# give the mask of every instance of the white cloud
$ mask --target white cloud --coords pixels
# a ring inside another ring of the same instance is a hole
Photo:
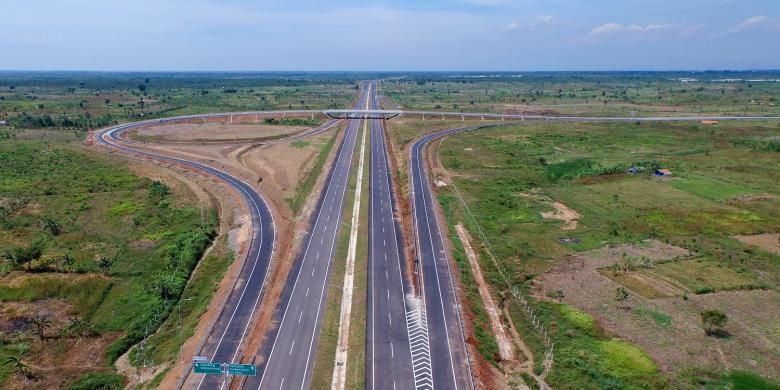
[[[512,22],[505,26],[504,25],[504,30],[536,31],[548,27],[553,27],[556,23],[556,18],[550,15],[544,15],[542,16],[538,16],[528,21],[522,23],[516,22]]]
[[[623,25],[615,23],[606,23],[596,27],[592,29],[588,35],[591,36],[604,35],[622,31],[626,28]]]
[[[701,28],[701,25],[675,24],[655,24],[655,23],[644,25],[631,24],[627,25],[616,23],[606,23],[593,28],[587,35],[589,37],[607,36],[622,33],[645,34],[649,34],[659,32],[671,32],[689,35]]]
[[[778,19],[763,15],[759,15],[751,17],[731,28],[726,31],[726,33],[738,33],[747,30],[761,28],[780,29],[780,22]]]

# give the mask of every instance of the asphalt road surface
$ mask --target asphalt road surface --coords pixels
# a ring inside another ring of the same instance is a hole
[[[230,362],[235,360],[239,347],[247,333],[249,325],[261,298],[267,272],[274,251],[275,233],[272,215],[261,195],[250,185],[223,171],[195,162],[147,152],[129,147],[122,144],[121,134],[131,128],[148,124],[148,122],[123,125],[98,132],[95,137],[98,142],[107,147],[135,156],[188,167],[215,177],[233,187],[243,198],[249,208],[252,224],[252,233],[247,258],[220,314],[215,322],[212,330],[199,350],[198,355],[207,356],[212,362]],[[190,373],[183,384],[183,388],[220,388],[223,378],[218,376],[206,376]]]
[[[369,121],[371,132],[369,231],[366,368],[366,388],[371,389],[411,389],[415,388],[407,322],[407,295],[413,294],[410,281],[403,271],[405,263],[401,228],[396,218],[396,204],[392,190],[391,173],[386,151],[383,125],[380,120],[374,119]],[[378,109],[376,86],[372,83],[369,109]]]
[[[303,250],[294,263],[274,315],[274,323],[279,325],[270,335],[261,350],[266,359],[259,367],[258,376],[249,378],[245,383],[245,389],[304,389],[310,387],[312,369],[316,354],[331,268],[341,226],[343,210],[360,120],[350,120],[343,140],[337,152],[337,156],[326,180],[308,232],[302,246]],[[363,107],[367,98],[367,89],[363,88],[356,106]]]
[[[413,144],[410,153],[410,171],[412,210],[417,250],[417,267],[421,280],[422,295],[427,317],[431,362],[433,377],[433,387],[443,389],[473,389],[470,364],[466,348],[459,307],[453,281],[452,272],[442,234],[438,221],[435,202],[425,166],[424,149],[439,133],[424,137]]]

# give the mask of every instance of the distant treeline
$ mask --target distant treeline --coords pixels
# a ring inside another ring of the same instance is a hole
[[[76,88],[94,90],[137,89],[140,84],[147,84],[149,88],[160,89],[199,88],[203,89],[216,88],[238,88],[284,86],[289,87],[323,84],[353,84],[361,80],[387,76],[385,74],[350,73],[342,72],[42,72],[0,71],[0,87],[49,87]]]
[[[91,129],[103,127],[116,123],[115,118],[110,114],[94,117],[87,113],[78,115],[51,115],[47,114],[39,115],[32,115],[25,113],[15,117],[9,118],[8,123],[17,128],[44,128],[67,129]]]

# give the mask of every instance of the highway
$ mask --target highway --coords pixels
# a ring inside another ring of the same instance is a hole
[[[438,222],[436,208],[436,199],[433,195],[425,165],[424,149],[431,140],[446,134],[445,131],[422,137],[411,146],[409,168],[410,172],[412,213],[417,253],[416,264],[421,284],[423,303],[426,312],[433,380],[433,387],[445,389],[472,389],[473,385],[470,365],[452,273],[441,229]]]
[[[248,378],[244,388],[255,389],[309,389],[314,361],[316,354],[327,289],[329,285],[331,267],[342,222],[342,216],[360,120],[350,120],[344,138],[338,149],[336,158],[326,180],[309,229],[303,243],[303,250],[295,260],[273,318],[277,328],[268,332],[268,336],[261,350],[262,356],[267,357],[259,366],[258,376]],[[367,97],[367,89],[363,88],[356,104],[357,107],[364,107]]]
[[[391,171],[385,146],[383,122],[377,119],[367,119],[371,131],[366,370],[366,386],[371,389],[403,389],[420,388],[473,389],[473,384],[453,278],[443,236],[436,215],[436,201],[426,169],[424,151],[431,140],[460,132],[514,123],[507,121],[445,130],[424,136],[411,146],[409,172],[419,290],[416,296],[405,269],[402,231],[396,217],[397,208],[392,189]],[[296,258],[274,315],[275,329],[270,331],[261,353],[268,358],[259,364],[258,376],[247,378],[246,388],[300,389],[309,388],[336,242],[338,238],[345,196],[361,119],[348,120],[346,132],[326,181],[300,255]],[[249,113],[222,113],[149,120],[112,127],[95,133],[96,141],[106,147],[129,155],[187,167],[226,183],[240,195],[250,212],[252,231],[247,258],[232,289],[196,354],[217,362],[236,362],[242,359],[241,349],[263,296],[268,270],[274,255],[275,235],[273,216],[261,195],[249,184],[225,172],[197,162],[156,154],[137,148],[138,143],[125,139],[124,134],[130,129],[154,124]],[[589,117],[411,112],[402,112],[407,115],[478,117],[496,119],[594,122],[736,120],[775,120],[779,117],[688,116],[668,117]],[[225,388],[224,377],[195,375],[189,370],[180,384],[187,389],[206,389]],[[364,86],[355,107],[369,107],[357,115],[371,118],[371,111],[380,112],[374,82]],[[314,135],[332,128],[338,121],[329,122],[278,142]],[[312,113],[316,111],[276,111],[251,114]]]
[[[369,228],[369,241],[367,311],[366,378],[366,388],[371,389],[414,389],[416,380],[413,375],[411,353],[407,323],[407,296],[413,296],[410,280],[405,273],[404,245],[401,227],[396,218],[396,203],[392,189],[391,170],[385,146],[385,136],[382,121],[375,119],[369,119],[371,138]],[[375,83],[371,83],[370,108],[374,109],[378,107]],[[419,377],[422,382],[429,383],[427,378]]]

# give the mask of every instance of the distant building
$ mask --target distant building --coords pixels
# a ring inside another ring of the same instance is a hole
[[[654,173],[656,177],[657,176],[671,176],[672,174],[672,173],[669,169],[663,168],[659,169],[656,169]]]
[[[719,123],[719,121],[715,120],[703,120],[699,123],[706,125],[715,125]]]
[[[4,126],[6,125],[6,121],[5,120],[1,120],[0,122],[0,126]]]

